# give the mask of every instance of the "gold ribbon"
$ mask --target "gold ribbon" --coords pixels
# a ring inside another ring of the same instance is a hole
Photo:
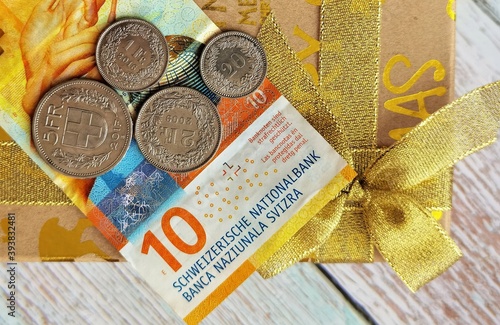
[[[373,244],[377,247],[381,254],[413,292],[443,272],[461,257],[460,250],[431,214],[431,210],[449,210],[451,206],[451,185],[450,168],[460,159],[494,142],[500,122],[500,81],[479,89],[442,108],[416,127],[388,150],[374,148],[374,115],[363,111],[372,109],[376,102],[377,81],[366,71],[373,71],[373,52],[378,50],[378,46],[373,47],[373,41],[378,42],[379,14],[380,8],[367,1],[348,1],[358,14],[348,16],[341,7],[346,5],[346,1],[324,1],[323,16],[337,9],[345,19],[358,19],[355,29],[370,39],[368,46],[372,53],[363,53],[362,64],[356,66],[356,76],[336,82],[353,84],[329,90],[330,98],[312,84],[296,55],[289,46],[273,15],[269,16],[262,27],[258,37],[266,51],[269,63],[268,77],[282,93],[347,161],[354,166],[359,175],[338,197],[333,200],[258,270],[264,278],[274,275],[293,263],[308,257],[315,262],[373,262]],[[349,92],[363,93],[364,106],[346,104],[342,99]],[[344,119],[346,108],[354,110],[359,118],[365,118],[365,122]],[[350,37],[331,42],[352,42],[353,32],[345,24],[346,32],[335,31]],[[366,78],[364,87],[358,87],[360,80]],[[328,106],[338,100],[336,109]],[[363,140],[357,131],[369,138]],[[327,23],[322,19],[322,31]],[[361,130],[369,125],[369,132]],[[357,51],[366,51],[362,46]]]
[[[70,200],[52,181],[27,155],[14,141],[0,141],[0,204],[13,205],[45,205],[52,206],[73,205]]]

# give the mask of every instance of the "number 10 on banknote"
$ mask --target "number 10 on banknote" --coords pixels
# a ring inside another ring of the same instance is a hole
[[[316,213],[351,181],[355,174],[351,168],[278,91],[267,79],[257,91],[245,98],[235,99],[222,99],[218,107],[225,133],[216,155],[206,166],[184,174],[166,173],[153,167],[145,161],[139,162],[123,181],[105,196],[101,195],[105,180],[98,179],[89,197],[94,205],[88,215],[114,243],[126,259],[133,264],[146,279],[187,323],[198,323],[288,240]],[[133,161],[132,157],[140,154],[134,141],[131,148],[116,172]],[[136,188],[141,188],[143,200],[136,200],[129,195]],[[155,208],[144,202],[153,197],[159,203]],[[103,226],[107,221],[111,220],[113,225]],[[128,201],[128,207],[117,205]],[[141,211],[147,211],[147,218],[141,215]],[[133,212],[127,211],[131,206],[135,206]]]

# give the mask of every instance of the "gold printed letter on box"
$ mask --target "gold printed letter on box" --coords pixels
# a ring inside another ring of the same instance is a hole
[[[297,25],[294,28],[293,34],[299,37],[308,43],[308,47],[304,49],[297,53],[298,59],[303,60],[313,54],[318,52],[320,49],[320,42],[312,37],[310,36],[305,32]]]
[[[308,46],[304,49],[297,53],[298,58],[302,61],[312,55],[319,52],[320,48],[320,42],[309,35],[304,31],[296,24],[294,28],[293,35],[294,35],[299,37],[306,42],[307,42]],[[309,74],[310,74],[315,85],[319,85],[319,75],[317,70],[314,65],[309,63],[304,63],[304,67]]]
[[[264,1],[262,0],[260,4],[260,11],[261,19],[260,24],[262,24],[265,20],[271,11],[271,5],[269,1]]]
[[[400,86],[396,86],[391,82],[390,77],[391,72],[397,63],[401,62],[408,68],[412,67],[410,60],[403,55],[399,54],[391,58],[384,69],[383,74],[383,82],[385,87],[393,94],[403,94],[410,90],[426,71],[434,67],[433,80],[437,82],[442,81],[446,75],[446,71],[443,65],[437,60],[430,60],[423,64],[410,78],[407,82]],[[416,118],[423,120],[427,118],[430,114],[427,109],[425,102],[427,97],[436,96],[443,96],[446,92],[446,87],[441,86],[433,89],[391,99],[387,100],[384,104],[385,108],[395,113]],[[399,128],[389,131],[389,136],[395,140],[400,140],[402,136],[413,128],[407,127],[405,128]],[[418,104],[418,110],[415,110],[403,107],[401,104],[413,102],[415,100]]]
[[[82,240],[83,233],[87,229],[93,227],[92,221],[83,218],[78,220],[77,225],[71,230],[69,230],[59,224],[59,218],[48,219],[41,229],[39,240],[39,250],[40,256],[42,256],[49,260],[52,258],[60,259],[66,257],[79,257],[91,253],[104,258],[107,256],[92,240]],[[54,238],[54,234],[57,234],[57,239]]]
[[[221,12],[225,12],[227,11],[227,7],[225,6],[214,6],[214,4],[219,0],[208,0],[207,2],[202,5],[201,6],[202,10],[209,11]],[[223,28],[226,26],[226,22],[220,21],[214,21],[214,22],[219,28]]]
[[[240,24],[255,25],[257,25],[257,23],[255,20],[251,20],[250,18],[250,14],[253,13],[255,13],[257,10],[256,6],[252,8],[246,10],[240,11],[239,12],[240,16],[241,14],[241,18],[239,21]]]
[[[446,9],[448,14],[451,19],[455,21],[456,19],[456,13],[454,9],[455,0],[448,0],[448,3]]]
[[[435,68],[434,77],[434,81],[442,81],[446,75],[446,71],[443,65],[437,60],[430,60],[423,64],[413,76],[405,83],[401,86],[394,86],[390,80],[390,74],[396,64],[400,62],[404,64],[408,68],[412,67],[410,60],[403,55],[399,54],[391,58],[387,64],[384,70],[383,77],[383,81],[386,88],[395,94],[400,94],[404,93],[410,89],[421,77],[427,70],[431,68]]]
[[[202,10],[216,11],[221,12],[226,12],[227,8],[224,6],[212,6],[218,1],[216,0],[208,0],[207,3],[202,6]]]

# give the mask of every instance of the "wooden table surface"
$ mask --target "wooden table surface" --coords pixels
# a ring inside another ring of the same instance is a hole
[[[316,266],[308,263],[296,265],[273,279],[263,280],[256,273],[204,320],[203,324],[363,324],[367,323],[388,324],[500,324],[500,141],[456,164],[453,197],[453,218],[451,234],[463,251],[464,257],[443,275],[413,295],[385,263],[362,265],[341,264]],[[15,320],[8,316],[6,307],[0,307],[0,324],[181,324],[182,322],[162,299],[148,286],[128,263],[25,263],[18,266],[17,315]],[[457,0],[456,85],[457,97],[479,86],[500,79],[500,0]],[[7,298],[6,274],[2,271],[0,283],[2,297]]]

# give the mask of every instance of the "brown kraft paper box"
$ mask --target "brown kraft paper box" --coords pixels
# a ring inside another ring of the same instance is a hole
[[[418,0],[383,1],[382,9],[378,125],[378,143],[381,147],[390,145],[428,115],[451,101],[453,96],[455,22],[450,0]],[[0,260],[7,260],[7,239],[8,213],[16,214],[17,224],[17,259],[27,261],[62,261],[97,260],[120,261],[124,259],[106,241],[77,208],[71,205],[53,206],[14,205],[0,204]],[[240,30],[255,36],[258,32],[262,21],[273,10],[292,47],[297,53],[315,83],[319,80],[317,71],[320,46],[320,10],[321,0],[300,0],[292,2],[281,0],[194,0],[222,30]],[[449,230],[450,213],[446,211],[440,221]],[[8,141],[5,134],[0,131],[0,141]],[[0,203],[5,201],[4,193],[0,193]]]

